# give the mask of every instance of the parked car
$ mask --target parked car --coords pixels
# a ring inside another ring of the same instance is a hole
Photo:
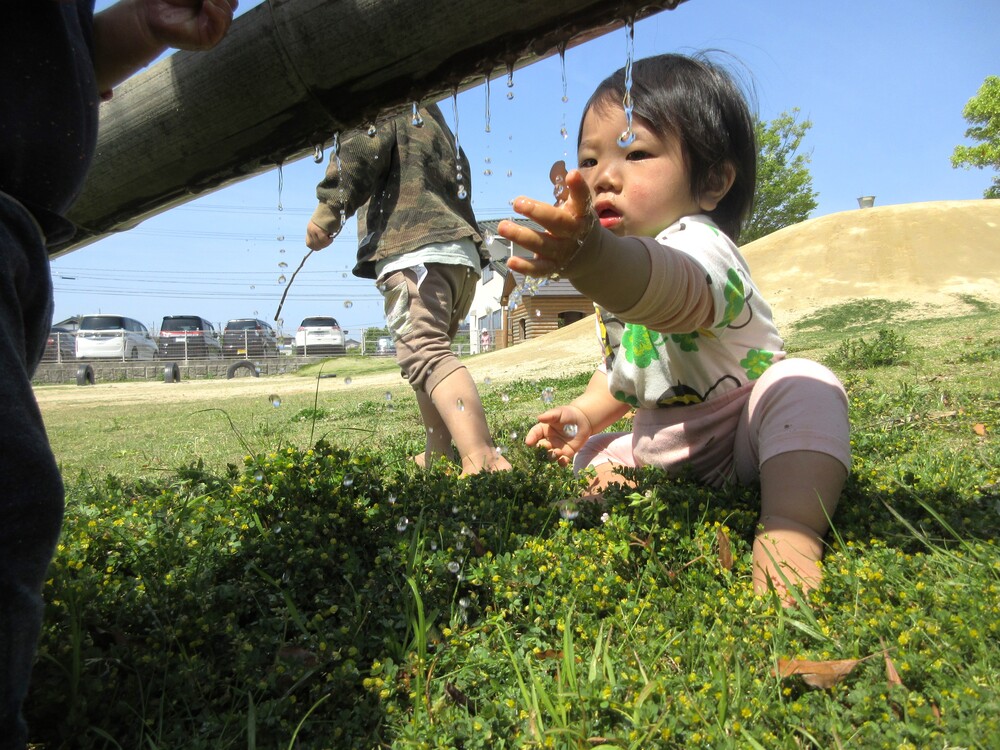
[[[336,319],[332,317],[315,316],[304,318],[296,332],[295,339],[295,350],[297,355],[345,354],[345,340],[343,332]]]
[[[50,330],[45,349],[42,356],[42,361],[49,362],[72,362],[75,357],[75,335],[73,331],[61,326],[53,326]]]
[[[197,315],[173,315],[164,317],[160,326],[159,343],[159,352],[162,359],[190,359],[222,356],[222,345],[221,338],[211,322]]]
[[[111,314],[82,315],[75,342],[76,359],[107,358],[127,360],[152,360],[158,356],[157,342],[144,324],[126,316]]]
[[[261,357],[276,356],[278,352],[278,345],[276,333],[270,325],[264,321],[257,319],[244,318],[231,320],[227,323],[223,333],[223,355],[229,357],[249,357],[254,356]]]

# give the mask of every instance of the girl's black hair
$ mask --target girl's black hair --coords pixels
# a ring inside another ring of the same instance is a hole
[[[720,168],[727,163],[732,166],[735,178],[731,188],[709,215],[730,238],[737,242],[744,222],[750,214],[755,192],[757,152],[754,121],[745,97],[729,73],[703,55],[691,57],[677,54],[664,54],[637,60],[633,63],[631,95],[635,117],[641,118],[656,132],[678,138],[689,169],[691,193],[697,198],[720,177]],[[621,106],[625,93],[625,67],[603,80],[585,106],[583,118],[593,108]]]

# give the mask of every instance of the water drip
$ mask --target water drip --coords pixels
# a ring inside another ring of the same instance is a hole
[[[313,159],[315,163],[322,163],[324,156],[324,148],[322,143],[318,143],[314,145],[314,152]]]
[[[630,16],[626,22],[626,29],[627,33],[626,40],[625,91],[623,99],[623,106],[626,118],[626,130],[619,136],[618,145],[623,148],[632,144],[636,138],[633,129],[633,117],[632,84],[632,68],[634,57],[634,17]]]
[[[490,134],[491,130],[490,96],[490,81],[489,72],[485,76],[485,132]]]
[[[412,104],[412,111],[411,124],[415,127],[422,127],[424,123],[423,119],[419,112],[418,106],[418,102],[414,101]]]
[[[277,167],[278,181],[278,191],[277,210],[282,212],[283,208],[282,203],[283,180],[283,171],[282,164],[279,163]]]
[[[459,199],[464,200],[468,197],[468,192],[463,182],[464,177],[462,171],[461,150],[459,138],[459,118],[457,98],[458,91],[455,87],[452,91],[452,96],[454,123],[454,145],[457,169],[456,174],[456,180],[458,183],[457,195]]]

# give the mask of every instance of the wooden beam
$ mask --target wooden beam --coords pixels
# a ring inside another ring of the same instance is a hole
[[[519,67],[623,26],[627,17],[639,18],[677,5],[685,0],[652,0],[615,3],[590,0],[270,0],[238,18],[224,41],[210,52],[178,52],[119,86],[112,100],[102,105],[97,152],[84,190],[69,216],[81,229],[71,241],[52,249],[56,257],[198,196],[310,153],[318,142],[329,145],[332,135],[402,111],[413,101],[434,101]]]

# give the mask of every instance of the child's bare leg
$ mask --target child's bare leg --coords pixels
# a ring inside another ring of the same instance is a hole
[[[429,398],[457,448],[462,462],[463,474],[474,474],[484,470],[494,471],[511,469],[511,464],[497,452],[490,435],[481,401],[475,383],[465,367],[460,367],[449,374],[435,386]]]
[[[753,577],[755,591],[765,593],[771,585],[783,596],[786,604],[792,603],[785,580],[805,590],[817,587],[822,574],[817,564],[823,553],[823,538],[829,527],[829,518],[835,511],[848,472],[839,460],[827,454],[809,451],[794,451],[777,455],[763,463],[760,472],[762,503],[760,526],[753,545]]]
[[[422,468],[430,465],[439,457],[450,457],[451,451],[452,436],[439,412],[428,395],[422,391],[415,391],[418,405],[425,429],[426,445],[423,455],[419,457],[414,457],[415,462]]]

